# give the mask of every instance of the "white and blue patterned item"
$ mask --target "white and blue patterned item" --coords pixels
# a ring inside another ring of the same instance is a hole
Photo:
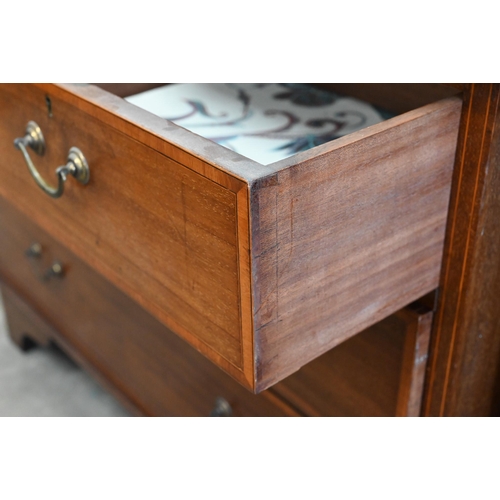
[[[269,164],[387,119],[390,115],[363,101],[339,95],[302,84],[172,84],[125,98],[131,103],[258,162],[265,165]]]

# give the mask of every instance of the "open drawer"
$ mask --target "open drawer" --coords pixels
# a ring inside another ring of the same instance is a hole
[[[414,87],[408,96],[398,93],[399,86],[378,93],[373,87],[352,87],[358,98],[365,91],[370,101],[395,112],[411,111],[265,166],[159,117],[93,85],[1,85],[0,90],[0,194],[171,329],[249,389],[258,392],[278,382],[324,352],[437,287],[461,106],[459,97],[445,97],[455,90],[441,87]],[[43,157],[27,148],[42,178],[55,184],[54,168],[65,163],[68,150],[75,146],[83,152],[90,168],[90,181],[84,186],[70,178],[60,199],[50,198],[35,184],[20,152],[12,145],[15,138],[23,136],[28,121],[36,121],[47,143]]]

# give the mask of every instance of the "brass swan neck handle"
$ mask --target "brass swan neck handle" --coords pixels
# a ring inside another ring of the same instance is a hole
[[[45,141],[41,129],[34,121],[30,121],[27,125],[24,137],[14,139],[14,146],[21,151],[25,160],[29,170],[36,183],[45,193],[54,198],[60,198],[64,192],[64,185],[69,175],[73,176],[76,180],[82,184],[87,184],[89,181],[90,173],[88,164],[82,152],[78,148],[74,147],[70,148],[68,155],[66,164],[57,168],[56,171],[58,182],[57,187],[53,187],[44,180],[36,168],[31,159],[27,148],[29,147],[37,154],[41,156],[45,153]]]

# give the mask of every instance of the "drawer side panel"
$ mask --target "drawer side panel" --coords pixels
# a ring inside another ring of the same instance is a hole
[[[254,310],[256,341],[258,391],[269,387],[336,345],[437,287],[438,283],[461,106],[460,99],[452,98],[425,107],[352,137],[340,140],[325,153],[279,171],[272,177],[253,185],[252,235],[254,244],[253,267],[255,275]]]

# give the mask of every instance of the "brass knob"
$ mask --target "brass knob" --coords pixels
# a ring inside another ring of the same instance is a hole
[[[47,271],[44,276],[44,280],[48,280],[52,278],[60,278],[64,277],[65,271],[64,267],[61,262],[56,260]]]
[[[212,417],[232,417],[232,409],[228,401],[222,397],[218,397],[215,402],[214,408],[212,410],[209,416]]]
[[[36,242],[37,243],[33,243],[25,252],[25,256],[32,258],[37,258],[41,257],[43,249],[42,245],[41,244]]]
[[[27,147],[30,147],[37,155],[43,155],[45,151],[45,141],[40,127],[35,122],[31,121],[27,124],[24,137],[14,139],[14,146],[21,151],[25,160],[29,170],[36,183],[45,193],[54,198],[62,196],[64,189],[64,185],[68,175],[72,176],[83,185],[89,182],[90,173],[88,164],[83,154],[78,148],[74,147],[70,148],[68,155],[66,164],[57,168],[56,172],[58,183],[56,187],[51,186],[43,179],[30,158]]]

